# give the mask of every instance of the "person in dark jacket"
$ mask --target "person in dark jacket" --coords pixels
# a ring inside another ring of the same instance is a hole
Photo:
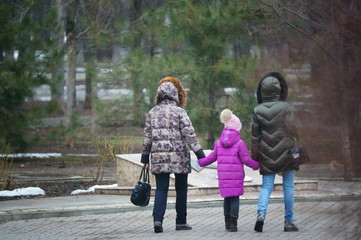
[[[190,154],[188,147],[194,151],[198,159],[205,157],[204,153],[197,139],[191,122],[186,112],[182,107],[186,105],[186,94],[179,79],[169,76],[160,80],[158,84],[156,99],[156,106],[151,109],[147,116],[145,124],[141,162],[145,164],[155,176],[156,180],[156,190],[153,213],[154,229],[156,233],[163,232],[162,225],[167,203],[167,197],[169,186],[169,178],[172,172],[175,176],[176,202],[176,230],[190,230],[193,228],[186,222],[187,210],[186,205],[187,199],[188,179],[188,175],[191,171]]]
[[[294,180],[295,170],[299,170],[299,164],[293,160],[292,156],[289,151],[293,146],[294,140],[298,138],[293,109],[286,101],[287,100],[288,88],[285,80],[282,75],[276,72],[272,72],[265,75],[261,80],[257,89],[257,100],[259,104],[254,108],[252,126],[252,134],[251,157],[260,163],[260,173],[262,176],[262,186],[260,191],[258,203],[257,218],[255,226],[255,231],[262,232],[267,209],[270,196],[274,186],[275,175],[282,172],[285,210],[284,222],[285,220],[284,231],[298,231],[297,227],[294,223],[293,215],[294,201]]]

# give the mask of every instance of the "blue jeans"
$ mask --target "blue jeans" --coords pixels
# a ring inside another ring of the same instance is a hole
[[[290,170],[282,172],[283,180],[284,201],[285,209],[285,213],[284,220],[294,222],[293,216],[294,200],[294,174],[295,176],[294,170]],[[269,200],[271,194],[274,187],[275,174],[268,174],[262,176],[262,185],[259,196],[258,205],[258,209],[257,214],[262,213],[266,216]]]
[[[230,214],[232,216],[237,216],[238,218],[239,212],[239,205],[240,201],[239,200],[239,196],[235,196],[231,197],[228,197],[224,198],[224,205],[223,203],[224,210],[224,214]]]
[[[170,173],[163,173],[155,175],[156,179],[156,190],[154,204],[153,212],[153,216],[154,222],[156,221],[163,222],[164,216],[166,210],[167,202],[167,198],[169,186],[169,181]],[[185,224],[187,215],[187,205],[186,207],[187,199],[187,195],[188,185],[187,181],[188,177],[188,174],[175,174],[175,179],[176,201],[176,206],[175,204],[177,214],[176,219],[176,224]]]

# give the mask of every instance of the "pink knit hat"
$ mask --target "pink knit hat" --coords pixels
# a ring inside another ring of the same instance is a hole
[[[242,125],[238,117],[232,113],[232,111],[228,109],[224,109],[221,113],[220,115],[220,119],[223,124],[224,122],[224,128],[229,128],[234,129],[238,131],[239,131],[242,129]]]

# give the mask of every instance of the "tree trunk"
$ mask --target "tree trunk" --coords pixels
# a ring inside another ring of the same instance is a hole
[[[66,97],[67,95],[66,104],[66,123],[68,130],[71,133],[67,137],[66,144],[73,148],[76,140],[72,137],[74,129],[76,114],[75,108],[76,106],[76,100],[75,67],[75,61],[76,57],[75,50],[74,37],[73,32],[69,32],[67,36],[67,43],[68,47],[67,56],[68,56],[67,63],[66,87]]]
[[[142,99],[142,89],[138,79],[137,80],[136,74],[132,74],[132,85],[133,95],[134,117],[134,124],[137,126],[141,126],[144,122],[144,117],[141,109]],[[142,1],[138,0],[134,0],[133,4],[132,21],[133,27],[141,15],[142,7]],[[135,33],[132,50],[133,51],[140,48],[141,46],[141,32]],[[134,30],[136,29],[131,29]]]
[[[353,179],[353,167],[351,155],[350,138],[349,130],[347,121],[345,119],[345,122],[343,124],[343,128],[341,134],[341,140],[343,153],[344,159],[344,180],[347,181],[352,181]]]
[[[210,113],[208,133],[207,145],[208,149],[213,149],[214,147],[215,138],[214,123],[216,118],[217,120],[215,109],[215,91],[214,80],[210,78],[209,87],[209,99]]]
[[[58,27],[55,38],[56,38],[56,51],[60,56],[58,64],[53,68],[52,73],[52,77],[54,81],[54,85],[51,89],[51,100],[58,103],[61,107],[64,113],[64,84],[65,86],[64,79],[64,69],[63,54],[65,45],[64,43],[65,21],[65,5],[64,0],[56,0],[57,18],[57,27]]]
[[[85,85],[86,89],[85,94],[85,100],[83,106],[84,109],[91,109],[92,107],[92,98],[93,100],[92,89],[93,79],[95,78],[96,72],[95,67],[96,69],[95,62],[95,53],[92,49],[88,49],[86,52],[86,70]]]

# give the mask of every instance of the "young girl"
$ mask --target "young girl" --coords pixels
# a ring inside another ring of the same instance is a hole
[[[259,169],[259,163],[255,161],[249,156],[247,147],[242,139],[241,139],[239,131],[241,130],[242,125],[238,117],[233,114],[229,109],[226,109],[221,112],[220,117],[221,122],[224,123],[224,129],[219,140],[218,140],[212,153],[205,158],[199,159],[199,165],[204,167],[216,161],[217,161],[217,167],[219,186],[221,196],[224,198],[224,206],[225,228],[232,232],[237,232],[237,223],[239,212],[239,196],[244,194],[244,179],[245,175],[244,170],[244,164],[249,167],[255,170]]]

